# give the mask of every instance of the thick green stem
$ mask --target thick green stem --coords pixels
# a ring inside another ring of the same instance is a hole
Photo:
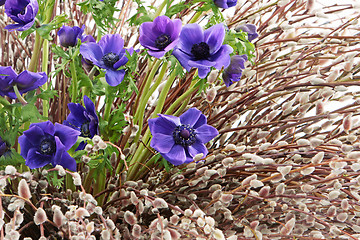
[[[154,76],[158,70],[160,64],[160,60],[159,62],[157,58],[152,64],[150,68],[151,68],[150,74],[147,74],[145,81],[144,80],[145,84],[144,87],[142,91],[142,94],[139,93],[138,98],[140,98],[139,103],[139,105],[135,113],[134,118],[134,123],[137,124],[137,123],[139,120],[139,119],[143,118],[143,113],[144,111],[142,110],[145,106],[148,100],[147,98],[141,97],[144,93],[146,97],[150,87],[150,85]]]
[[[153,113],[152,118],[158,117],[157,116],[157,114],[161,112],[163,108],[166,98],[167,95],[176,77],[176,72],[174,69],[173,71],[169,77],[162,90],[160,93],[157,105]]]
[[[194,23],[197,21],[202,14],[202,12],[201,11],[197,11],[194,15],[189,22],[189,24]]]
[[[176,107],[185,101],[188,97],[190,95],[195,91],[198,89],[198,85],[197,87],[194,81],[191,84],[190,88],[184,93],[174,101],[172,105],[169,107],[165,113],[169,115],[172,114]]]
[[[153,87],[149,90],[150,84],[146,87],[146,91],[144,91],[145,97],[142,98],[137,113],[134,115],[138,117],[134,119],[134,123],[138,123],[139,129],[134,139],[134,142],[138,142],[143,126],[145,108],[148,101],[151,96],[157,87],[161,82],[166,72],[168,64],[169,63],[165,62],[164,63],[161,70],[159,75]],[[148,81],[150,83],[154,76],[159,66],[159,64],[155,64],[155,66],[152,70],[149,76]]]
[[[37,32],[36,32],[34,48],[32,54],[32,55],[28,69],[28,71],[35,72],[37,71],[37,65],[39,60],[40,50],[42,40],[40,34]]]
[[[70,66],[72,78],[72,93],[71,98],[72,96],[72,102],[75,103],[76,103],[77,94],[78,90],[77,83],[77,76],[76,72],[75,59],[72,59],[70,63]]]
[[[163,0],[163,1],[156,11],[155,13],[155,17],[160,16],[161,13],[167,2],[168,1]]]
[[[142,145],[139,145],[133,157],[130,162],[129,166],[128,179],[135,179],[136,175],[140,174],[139,173],[140,167],[145,161],[146,159],[145,155],[149,154],[149,150]],[[176,71],[174,70],[169,77],[166,82],[164,86],[164,87],[160,93],[157,105],[153,113],[152,118],[158,117],[157,116],[157,114],[161,112],[165,103],[166,97],[176,77]],[[150,132],[149,128],[148,128],[143,138],[142,139],[143,143],[147,145],[148,148],[149,146]]]
[[[20,93],[16,84],[15,86],[14,84],[13,88],[16,95],[18,99],[22,104],[22,105],[26,105],[27,103],[26,101]]]
[[[108,121],[110,116],[110,111],[111,113],[112,106],[114,99],[113,95],[110,92],[109,94],[110,86],[107,86],[106,88],[106,92],[105,105],[104,115],[103,119],[106,121]]]
[[[45,39],[43,43],[43,47],[42,64],[42,71],[48,74],[48,64],[49,46],[48,42],[49,43],[47,39]],[[49,101],[47,100],[43,100],[43,116],[48,117],[49,105]],[[42,87],[42,88],[45,92],[48,88],[48,82],[46,82]]]

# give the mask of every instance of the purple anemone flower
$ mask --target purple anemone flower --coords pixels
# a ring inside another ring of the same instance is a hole
[[[172,50],[177,44],[182,25],[182,23],[180,19],[171,20],[168,16],[157,16],[153,22],[145,22],[141,24],[140,29],[140,34],[139,41],[141,45],[148,49],[148,53],[152,56],[156,58],[160,58],[164,56],[166,52]]]
[[[228,8],[236,6],[237,2],[237,0],[214,0],[215,5],[219,7],[220,8],[228,9]]]
[[[126,51],[123,47],[125,43],[119,34],[109,34],[102,37],[98,43],[91,42],[85,43],[80,46],[80,52],[84,58],[90,61],[95,65],[106,70],[105,76],[107,83],[111,86],[115,86],[119,85],[122,81],[124,77],[125,73],[125,69],[116,70],[128,62],[128,58],[126,56]],[[133,47],[126,50],[131,54],[134,52]]]
[[[35,18],[38,12],[39,8],[37,0],[6,0],[5,3],[5,12],[12,20],[16,22],[16,24],[11,24],[6,26],[5,29],[12,30],[24,31],[30,28],[33,24],[35,20]]]
[[[68,47],[73,47],[77,45],[77,39],[82,39],[82,35],[85,27],[83,24],[82,28],[76,27],[78,26],[71,27],[67,26],[63,26],[58,32],[59,39],[60,41],[60,45],[67,48]]]
[[[47,76],[45,72],[35,73],[27,71],[28,70],[24,71],[18,75],[15,72],[11,67],[4,67],[0,66],[0,96],[7,96],[13,99],[17,99],[13,86],[16,85],[20,93],[23,94],[27,92],[35,89],[43,85],[47,80]]]
[[[76,103],[69,103],[68,106],[71,112],[66,119],[63,124],[79,131],[81,137],[93,138],[94,136],[99,134],[98,123],[99,125],[99,120],[97,115],[95,109],[94,103],[86,96],[84,96],[83,100],[85,108],[80,104]],[[76,150],[81,150],[85,148],[86,143],[84,141],[79,144]]]
[[[175,48],[173,54],[187,71],[190,71],[192,67],[198,68],[198,74],[200,78],[205,78],[210,71],[212,66],[219,70],[223,67],[227,67],[230,63],[230,55],[233,51],[232,47],[226,44],[222,45],[225,37],[225,27],[221,24],[215,25],[204,31],[202,29],[198,24],[189,24],[184,26],[180,34],[179,42]]]
[[[169,162],[174,165],[179,165],[192,162],[195,155],[202,153],[204,157],[207,155],[208,151],[204,144],[206,143],[218,135],[218,131],[213,127],[207,124],[207,119],[201,112],[201,111],[195,108],[191,108],[179,117],[160,114],[158,118],[150,119],[148,122],[150,130],[153,136],[150,145],[152,147],[159,152]]]
[[[248,39],[250,42],[259,36],[256,30],[257,30],[256,26],[253,24],[243,24],[245,25],[241,25],[235,28],[237,29],[234,30],[238,31],[241,30],[248,33]]]
[[[234,83],[235,82],[240,81],[241,75],[242,77],[242,72],[245,68],[245,63],[248,59],[246,54],[244,55],[235,55],[231,57],[231,61],[229,66],[224,70],[223,75],[223,80],[226,86],[228,87]]]
[[[51,163],[53,166],[60,165],[72,171],[76,171],[76,160],[70,156],[67,151],[75,144],[80,133],[77,131],[67,126],[61,124],[55,123],[55,125],[49,121],[46,122],[36,123],[31,124],[29,129],[22,134],[18,139],[21,149],[21,155],[26,160],[25,163],[30,169],[39,168]]]

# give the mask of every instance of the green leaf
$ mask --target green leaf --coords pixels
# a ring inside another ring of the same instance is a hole
[[[166,171],[166,172],[170,172],[171,169],[169,163],[166,159],[162,158],[161,157],[161,162],[164,167]]]
[[[39,120],[43,119],[43,116],[39,113],[37,108],[36,106],[31,104],[26,104],[28,105],[23,106],[21,110],[22,117],[22,121],[24,122],[28,122],[29,121],[33,123],[35,122],[39,122]]]
[[[6,167],[7,165],[20,166],[21,164],[25,164],[25,161],[23,157],[14,149],[10,149],[8,154],[2,155],[0,158],[0,166],[2,167]]]

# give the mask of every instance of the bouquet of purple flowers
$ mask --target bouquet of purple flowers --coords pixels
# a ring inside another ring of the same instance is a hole
[[[329,239],[334,237],[355,239],[359,237],[358,175],[360,154],[357,81],[359,64],[357,51],[356,4],[328,6],[321,9],[313,1],[293,0],[268,1],[212,0],[159,1],[149,2],[137,0],[87,0],[65,1],[43,0],[0,0],[0,7],[0,137],[0,239],[261,239],[310,238]],[[341,16],[338,24],[319,21],[331,15]]]

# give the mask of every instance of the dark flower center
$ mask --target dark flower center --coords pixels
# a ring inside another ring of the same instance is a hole
[[[183,147],[192,145],[195,141],[196,140],[196,136],[195,129],[194,129],[188,125],[180,125],[176,127],[173,133],[173,137],[175,141],[175,143],[183,146],[185,146]]]
[[[191,49],[191,53],[193,54],[197,61],[198,60],[203,60],[208,58],[209,56],[210,58],[210,49],[208,44],[204,42],[202,42],[198,44],[194,44]]]
[[[169,35],[167,34],[163,34],[159,36],[158,36],[156,40],[155,41],[155,45],[158,49],[163,50],[165,48],[172,42]]]
[[[56,151],[56,145],[54,137],[51,136],[50,138],[50,136],[48,137],[43,138],[40,144],[40,153],[46,155],[51,155],[55,153]]]
[[[81,127],[81,136],[90,138],[91,136],[90,131],[89,122],[86,122],[82,124]]]
[[[111,52],[106,54],[102,57],[102,61],[104,62],[105,66],[112,68],[114,64],[118,61],[119,61],[119,56],[114,53]]]

